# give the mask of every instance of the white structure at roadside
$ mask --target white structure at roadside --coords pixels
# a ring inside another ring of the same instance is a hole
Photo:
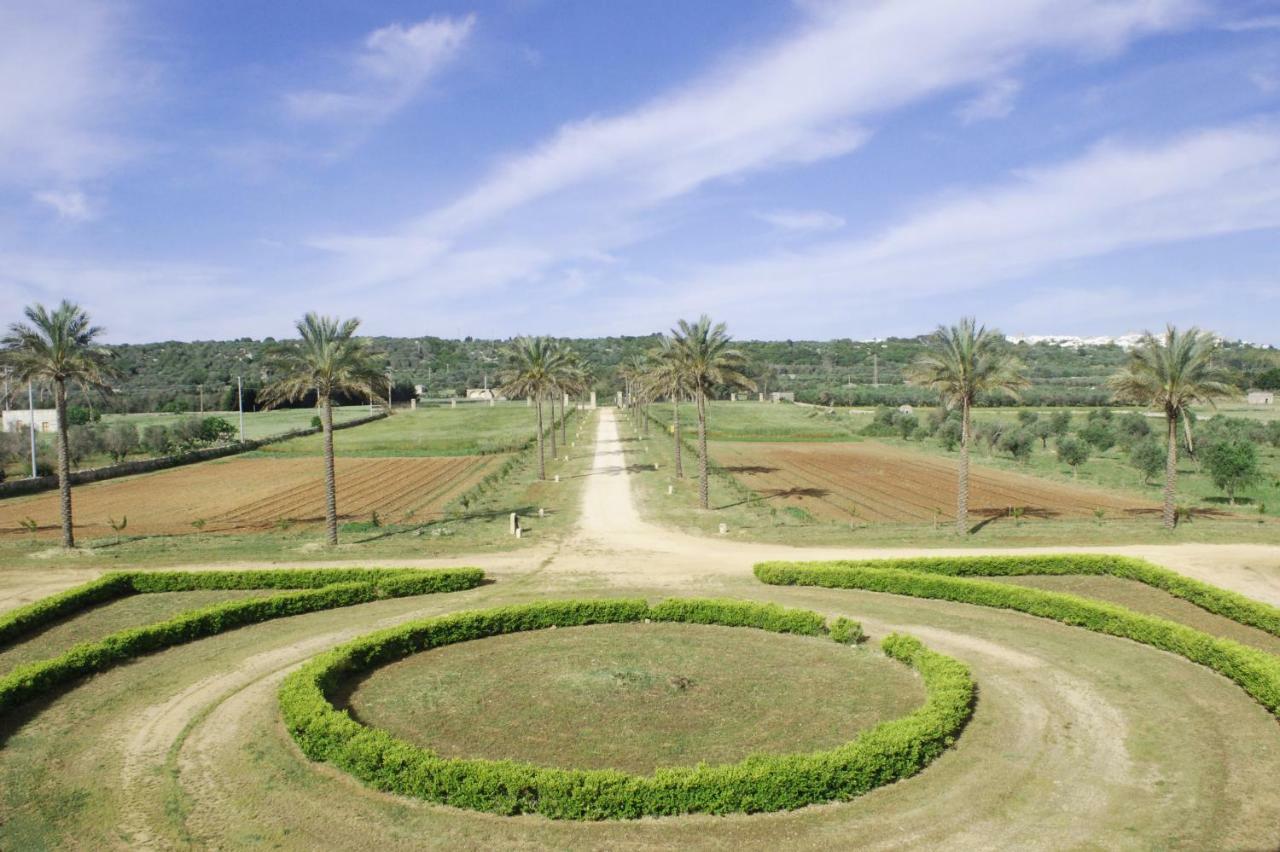
[[[32,411],[28,409],[16,409],[14,410],[6,410],[0,413],[0,421],[5,432],[13,432],[23,428],[28,428],[32,421]],[[34,409],[34,416],[36,432],[52,432],[57,430],[56,409]]]
[[[506,397],[492,388],[484,387],[486,388],[466,388],[466,399],[477,400],[505,400]]]
[[[1275,391],[1253,390],[1248,392],[1247,397],[1247,403],[1253,405],[1271,405],[1275,404]]]

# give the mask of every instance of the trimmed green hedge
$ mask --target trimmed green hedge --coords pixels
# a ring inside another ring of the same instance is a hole
[[[1105,575],[1141,582],[1192,603],[1207,611],[1280,637],[1280,608],[1269,605],[1135,558],[1102,554],[1051,554],[1047,555],[1013,555],[966,557],[925,557],[898,559],[837,561],[819,563],[825,566],[865,567],[879,569],[889,568],[913,572],[962,577],[984,577],[1030,575]]]
[[[806,754],[754,755],[732,765],[661,768],[646,777],[610,770],[577,770],[542,767],[520,762],[442,758],[428,749],[400,740],[384,730],[366,727],[332,705],[327,697],[352,675],[423,650],[523,630],[651,620],[720,624],[813,635],[823,632],[822,617],[814,613],[737,601],[671,600],[651,608],[641,599],[549,602],[447,615],[401,626],[363,637],[318,657],[284,680],[279,698],[286,725],[304,753],[313,760],[330,762],[375,788],[453,806],[502,814],[537,813],[556,819],[620,819],[702,812],[715,814],[784,810],[821,802],[847,799],[916,773],[954,742],[971,715],[974,687],[969,671],[962,663],[930,651],[911,637],[892,636],[883,641],[884,652],[919,671],[929,694],[925,704],[910,715],[878,725],[838,748]]]
[[[0,679],[0,713],[59,686],[140,655],[243,626],[288,616],[353,605],[380,599],[468,589],[481,584],[484,574],[479,568],[431,570],[403,569],[340,569],[307,571],[193,572],[140,572],[113,574],[15,611],[0,623],[0,636],[17,637],[91,605],[137,593],[207,589],[287,588],[299,590],[261,598],[231,601],[179,614],[172,619],[115,633],[99,641],[79,644],[57,657],[20,666]]]
[[[1111,557],[1064,557],[1022,562],[1015,558],[969,558],[800,563],[768,562],[755,565],[755,575],[763,582],[775,585],[800,585],[855,589],[944,600],[1013,610],[1145,644],[1186,657],[1233,680],[1272,713],[1280,718],[1280,657],[1161,618],[1138,613],[1123,607],[1071,595],[971,578],[990,568],[992,575],[1043,573],[1103,573],[1140,579],[1170,573],[1138,561]],[[1200,606],[1223,615],[1238,608],[1256,615],[1265,615],[1266,606],[1188,579],[1188,586],[1176,585],[1197,595]],[[1115,559],[1114,566],[1098,561]],[[1073,563],[1084,570],[1071,571]]]

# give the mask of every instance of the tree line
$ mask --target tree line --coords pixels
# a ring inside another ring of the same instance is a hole
[[[299,339],[276,343],[261,353],[262,372],[271,378],[256,395],[264,408],[310,400],[320,411],[325,478],[327,542],[337,544],[337,520],[332,408],[336,401],[351,396],[378,402],[390,397],[386,355],[356,333],[361,321],[307,314],[295,324]],[[614,370],[639,428],[648,429],[647,406],[664,400],[673,406],[676,476],[684,477],[678,406],[683,401],[693,402],[697,423],[699,506],[709,508],[707,436],[709,401],[719,394],[758,387],[748,354],[734,343],[725,326],[704,315],[694,322],[684,320]],[[68,389],[110,395],[123,374],[115,353],[99,343],[103,332],[81,307],[65,300],[52,310],[36,303],[24,310],[25,321],[14,322],[0,341],[0,362],[19,383],[37,382],[49,389],[56,409],[56,461],[64,548],[74,546],[70,469],[74,458]],[[1114,399],[1160,411],[1164,417],[1164,474],[1163,525],[1175,526],[1177,461],[1180,444],[1194,451],[1192,406],[1213,406],[1216,399],[1238,395],[1238,387],[1228,379],[1217,338],[1196,328],[1181,331],[1171,326],[1161,335],[1145,334],[1106,383]],[[1000,334],[964,317],[957,325],[937,327],[902,373],[911,385],[934,394],[947,412],[934,428],[954,437],[959,449],[956,531],[968,530],[969,456],[975,437],[971,411],[981,398],[1000,395],[1016,399],[1032,382],[1017,349]],[[563,341],[547,337],[521,337],[507,343],[496,356],[500,388],[507,396],[529,398],[536,422],[539,478],[546,479],[546,442],[555,456],[559,422],[561,443],[567,443],[566,399],[595,387],[599,379],[582,354]],[[1041,423],[1038,417],[988,439],[1018,456],[1033,440],[1057,439],[1059,456],[1075,468],[1087,445],[1117,440],[1108,416],[1093,417],[1078,437],[1068,436],[1058,414]],[[1228,434],[1211,454],[1223,470],[1237,468],[1229,495],[1249,476],[1247,454]],[[226,435],[215,419],[194,419],[175,427],[175,435],[150,434],[156,446],[163,440],[218,440]],[[123,428],[102,436],[122,457],[147,438]],[[1142,464],[1154,474],[1156,463],[1136,421],[1129,418],[1121,423],[1142,449]],[[919,426],[891,417],[880,425],[914,432]],[[547,431],[543,407],[547,405],[552,428]]]

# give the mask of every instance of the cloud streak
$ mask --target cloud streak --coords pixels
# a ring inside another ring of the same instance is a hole
[[[91,220],[97,217],[98,211],[92,206],[83,192],[76,190],[47,190],[34,193],[32,197],[36,201],[49,207],[55,211],[61,219],[76,222],[82,222]]]
[[[360,49],[347,62],[347,79],[341,86],[330,89],[309,89],[288,93],[285,97],[286,107],[297,119],[319,121],[381,121],[404,106],[423,90],[428,82],[454,61],[474,28],[475,16],[471,15],[462,18],[433,17],[409,26],[394,24],[375,30],[365,38]]]
[[[0,78],[9,82],[0,88],[0,182],[26,186],[46,181],[72,182],[99,175],[130,157],[136,147],[117,130],[123,113],[148,84],[148,74],[130,58],[127,43],[128,5],[75,0],[51,0],[45,3],[0,3]]]
[[[810,248],[698,269],[671,278],[662,298],[666,312],[696,310],[698,305],[748,303],[761,314],[798,299],[820,302],[837,311],[869,310],[886,297],[898,300],[984,288],[1072,261],[1147,246],[1280,227],[1280,126],[1272,122],[1203,130],[1156,145],[1099,144],[1077,159],[1018,173],[1012,180],[932,205],[872,238],[827,242]]]
[[[721,62],[694,79],[616,116],[591,116],[562,125],[554,134],[524,151],[510,154],[456,200],[378,235],[326,235],[313,242],[335,253],[337,273],[358,287],[433,279],[451,251],[502,251],[501,244],[552,243],[574,252],[619,249],[618,233],[647,233],[660,226],[665,206],[715,183],[741,180],[764,171],[847,156],[868,139],[868,127],[886,112],[962,87],[1007,79],[1009,70],[1035,51],[1057,51],[1092,57],[1108,55],[1143,35],[1185,25],[1200,12],[1193,0],[1147,0],[1115,3],[1102,0],[1009,0],[979,4],[942,4],[921,0],[866,3],[850,1],[817,5],[789,36]],[[558,259],[555,250],[538,252],[533,266],[514,273],[509,283],[538,276]],[[367,270],[393,269],[398,277],[374,278]],[[591,243],[589,234],[612,234],[612,241]]]

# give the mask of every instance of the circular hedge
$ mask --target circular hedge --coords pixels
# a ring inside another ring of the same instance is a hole
[[[801,754],[753,755],[735,764],[663,768],[644,776],[612,770],[559,769],[512,761],[443,758],[432,751],[358,722],[328,698],[353,675],[431,648],[514,632],[594,624],[654,621],[711,624],[814,636],[830,633],[819,613],[745,601],[672,599],[652,607],[643,600],[612,599],[548,602],[453,614],[411,623],[362,637],[318,657],[287,678],[280,689],[281,709],[290,733],[308,758],[331,763],[378,789],[448,805],[503,814],[536,813],[556,819],[619,819],[681,814],[777,811],[850,798],[916,773],[952,744],[970,716],[975,685],[967,668],[957,660],[932,652],[911,636],[890,635],[881,643],[885,654],[919,671],[927,691],[926,703],[907,716],[879,724],[834,749]],[[812,700],[840,701],[840,695],[823,695]],[[841,628],[835,636],[845,638],[850,632]]]

